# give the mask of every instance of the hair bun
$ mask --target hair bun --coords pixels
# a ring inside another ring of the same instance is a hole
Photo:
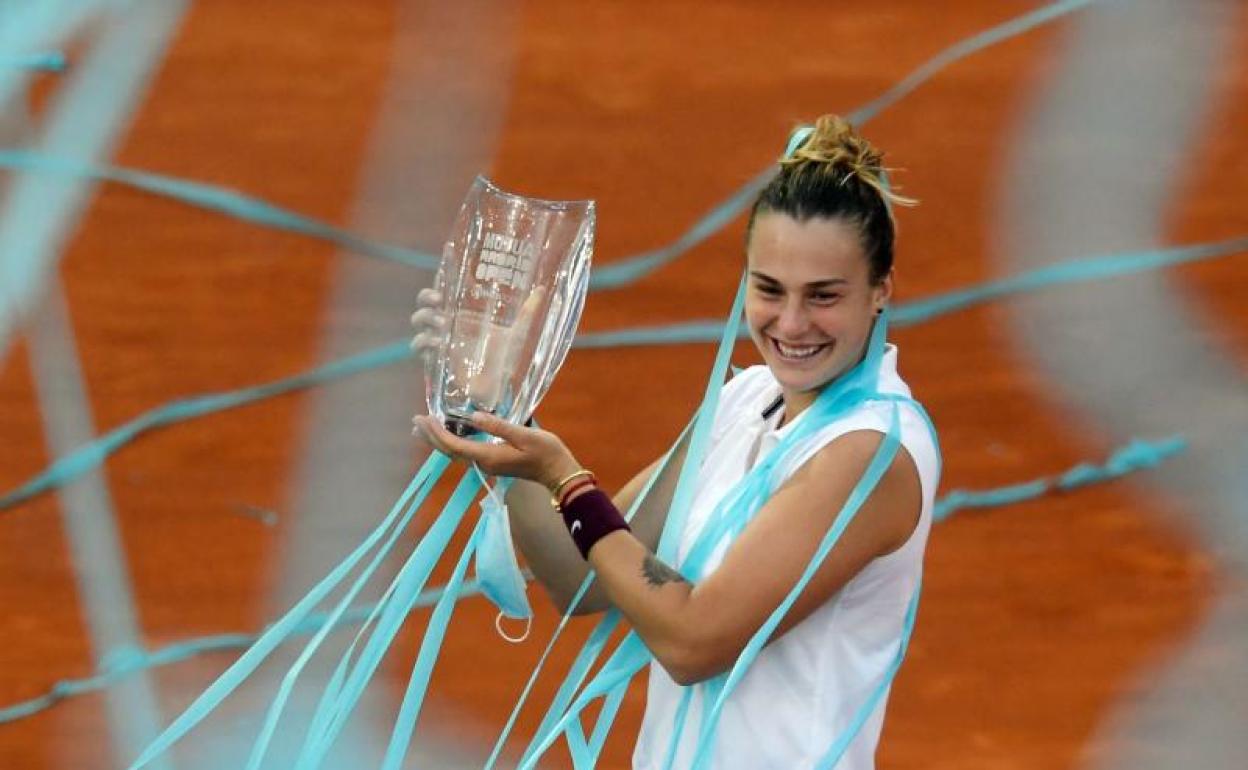
[[[849,122],[837,115],[828,114],[818,118],[813,127],[808,126],[797,130],[792,140],[797,145],[780,160],[782,171],[790,173],[822,173],[841,177],[844,184],[853,179],[873,189],[889,204],[911,206],[917,201],[897,194],[890,189],[883,164],[883,153],[872,146]]]

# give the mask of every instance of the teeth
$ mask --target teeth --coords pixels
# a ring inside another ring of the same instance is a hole
[[[778,348],[782,355],[788,358],[807,358],[812,356],[825,346],[819,345],[799,347],[792,347],[778,341],[775,341]]]

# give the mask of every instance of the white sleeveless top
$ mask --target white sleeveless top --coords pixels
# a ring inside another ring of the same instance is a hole
[[[921,518],[911,536],[899,549],[875,559],[820,608],[761,651],[724,706],[713,746],[712,770],[804,770],[815,767],[879,684],[897,652],[907,610],[919,580],[940,471],[939,454],[925,420],[912,405],[900,406],[901,442],[917,466],[922,496]],[[678,547],[678,564],[683,561],[716,504],[809,410],[777,431],[780,409],[772,408],[782,391],[767,366],[757,366],[744,370],[724,386],[706,457],[700,470],[688,522]],[[634,770],[662,770],[683,691],[658,664],[651,664],[646,709],[633,760]],[[830,441],[848,432],[866,429],[888,433],[892,402],[867,403],[801,442],[779,468],[782,481]],[[887,699],[883,697],[836,766],[837,770],[872,770]],[[694,693],[673,768],[690,768],[703,706],[700,689]],[[910,396],[910,390],[897,373],[897,348],[889,344],[881,360],[879,391]],[[719,565],[730,544],[727,540],[714,551],[708,563],[708,572]]]

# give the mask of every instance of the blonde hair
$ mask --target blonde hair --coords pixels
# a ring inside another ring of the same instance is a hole
[[[887,170],[883,165],[884,154],[868,142],[848,121],[837,115],[827,114],[818,118],[814,125],[797,129],[806,135],[793,150],[779,160],[781,168],[792,172],[826,174],[839,178],[843,185],[854,179],[873,190],[890,206],[917,206],[917,200],[897,194],[888,182]]]
[[[865,255],[869,261],[871,281],[878,282],[891,272],[896,228],[892,206],[914,206],[916,201],[898,194],[891,189],[883,162],[883,154],[858,133],[849,122],[835,115],[824,115],[812,125],[802,127],[795,131],[774,175],[758,194],[750,214],[747,238],[752,234],[754,221],[759,214],[770,212],[781,213],[800,221],[816,218],[839,219],[852,224],[858,231]]]

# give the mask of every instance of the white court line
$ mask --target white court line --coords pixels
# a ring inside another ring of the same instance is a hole
[[[31,364],[50,452],[56,456],[94,438],[94,427],[68,313],[58,284],[50,288],[41,307],[33,302],[54,268],[88,201],[93,185],[36,174],[21,174],[11,183],[0,220],[0,246],[7,289],[30,299],[33,310],[29,332]],[[181,19],[187,3],[180,0],[144,0],[131,3],[104,19],[87,55],[75,66],[48,113],[43,134],[35,143],[39,150],[91,161],[108,156],[145,91],[152,71]],[[104,669],[141,640],[125,561],[103,472],[98,469],[59,493],[75,576],[96,666]],[[158,733],[160,716],[149,675],[144,674],[105,695],[115,764],[124,764]]]
[[[472,178],[492,165],[510,93],[512,58],[519,8],[509,0],[478,0],[450,3],[439,0],[405,0],[399,5],[389,81],[361,168],[349,228],[383,240],[438,253]],[[371,372],[309,393],[304,433],[289,495],[291,515],[283,528],[282,562],[270,589],[272,606],[284,607],[299,597],[375,524],[410,477],[416,462],[409,418],[424,405],[423,383],[415,364]],[[323,317],[323,335],[317,360],[330,359],[407,335],[416,292],[433,276],[403,266],[356,258],[342,253],[332,274]],[[365,731],[341,737],[355,766],[379,766],[394,719],[393,704],[382,699],[371,707],[366,700],[348,728]],[[472,730],[471,724],[454,724],[441,705],[422,714],[421,738],[410,755],[438,752],[435,766],[448,766],[451,754],[471,753],[467,746],[489,746],[488,740],[451,740],[448,732],[433,746],[434,731]],[[334,662],[330,644],[320,656]],[[317,672],[309,668],[309,678],[316,683]]]
[[[1092,8],[1078,18],[1051,80],[1022,116],[1003,185],[999,248],[1007,272],[1031,269],[1074,255],[1153,246],[1169,240],[1164,229],[1186,189],[1218,171],[1194,153],[1216,105],[1214,88],[1219,69],[1231,61],[1232,36],[1244,23],[1243,4],[1135,0]],[[1082,415],[1068,424],[1097,424],[1109,430],[1111,442],[1130,436],[1181,433],[1191,440],[1191,450],[1144,479],[1155,480],[1184,512],[1183,523],[1228,572],[1248,575],[1248,394],[1242,370],[1210,344],[1205,328],[1217,328],[1218,318],[1201,318],[1198,306],[1189,305],[1166,272],[1158,271],[1018,299],[1008,305],[1014,334],[1031,361],[1046,373],[1055,397]],[[1092,764],[1107,770],[1159,770],[1179,767],[1240,768],[1248,752],[1248,601],[1225,595],[1183,652],[1168,662],[1165,673],[1145,672],[1152,687],[1138,686],[1103,727]]]

